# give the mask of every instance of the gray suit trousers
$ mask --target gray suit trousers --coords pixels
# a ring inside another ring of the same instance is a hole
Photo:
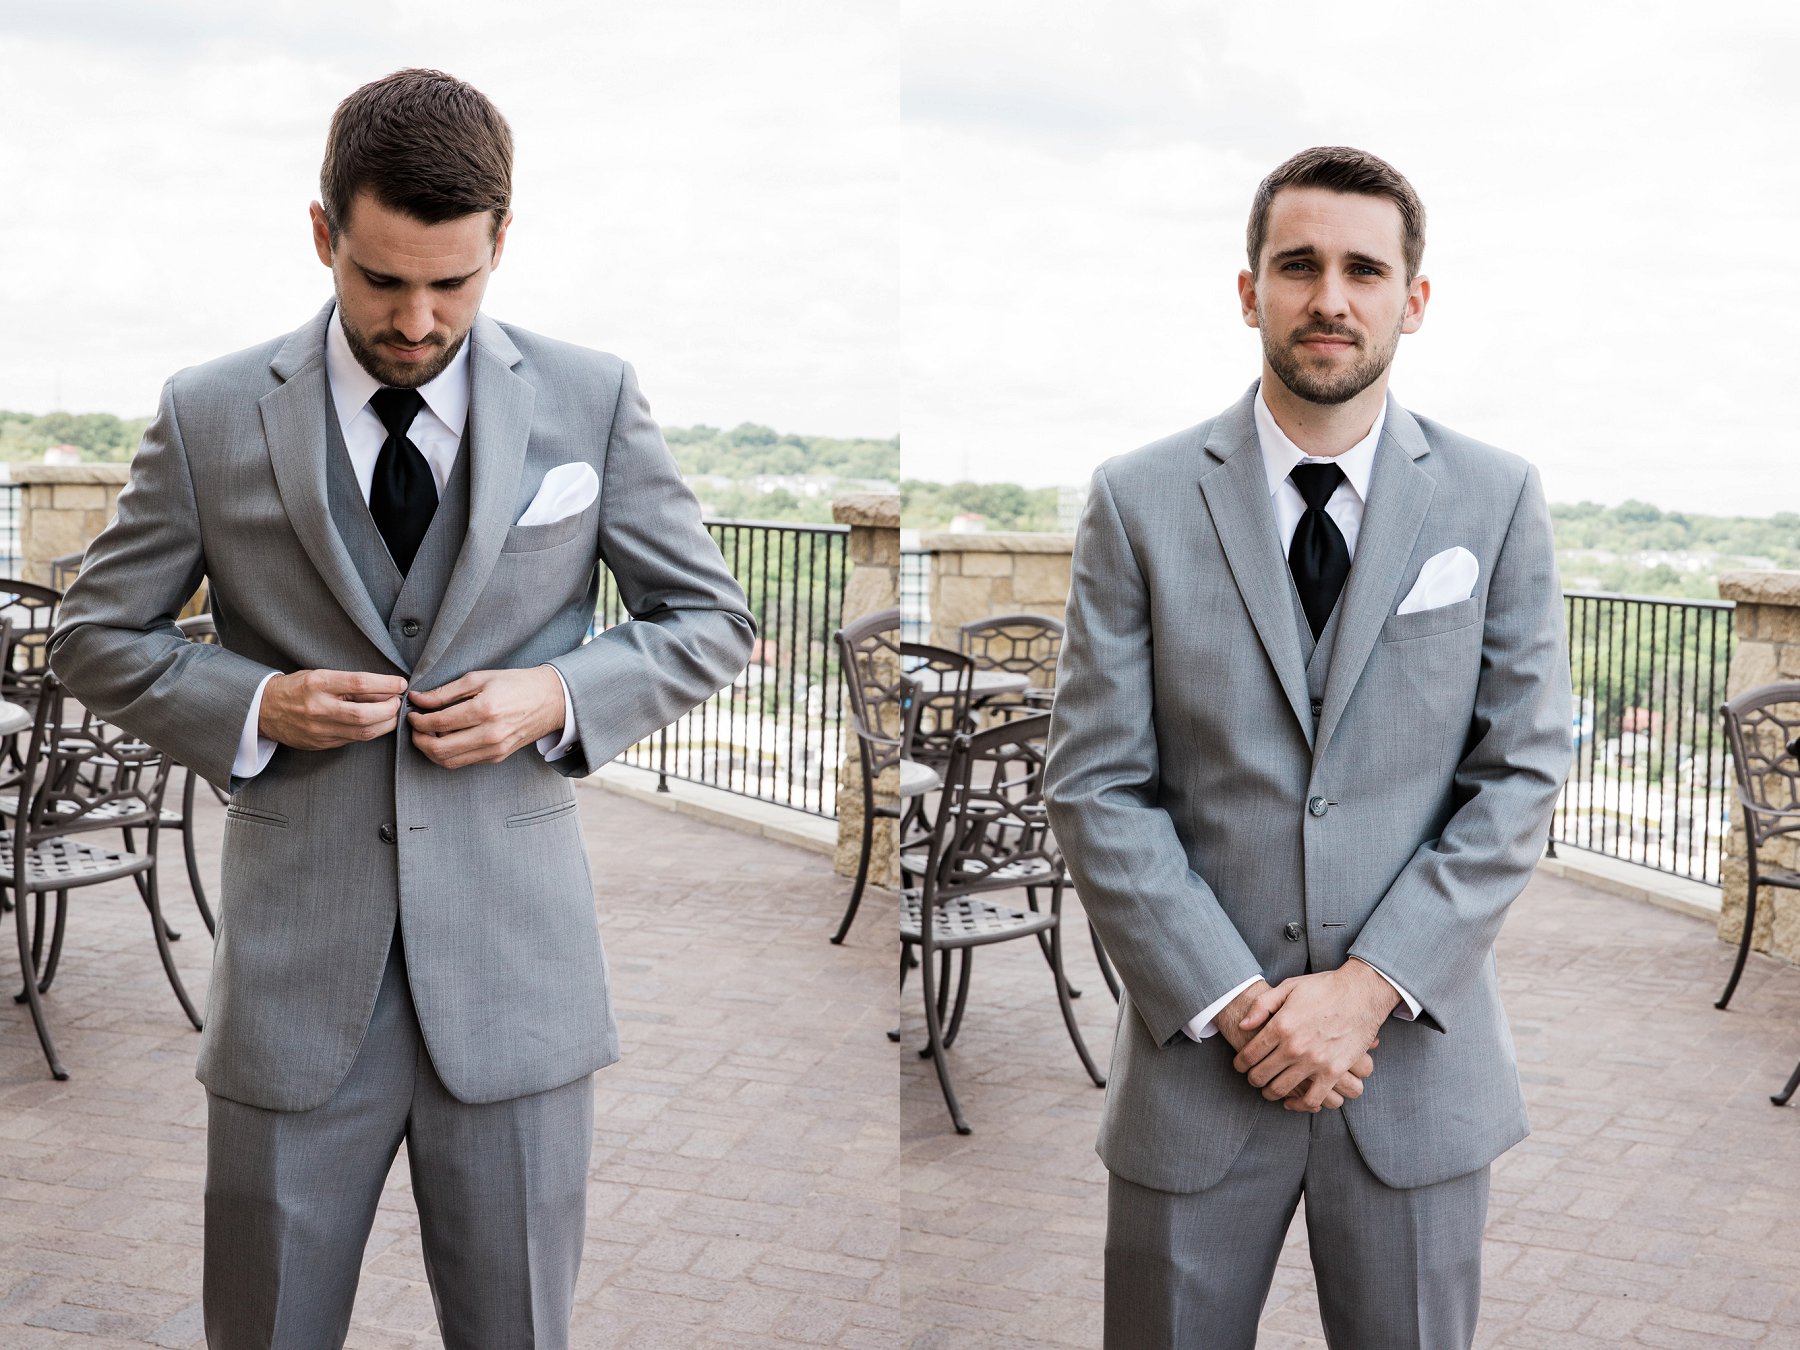
[[[1105,1346],[1110,1350],[1251,1350],[1283,1241],[1302,1195],[1325,1336],[1334,1350],[1467,1350],[1474,1334],[1481,1296],[1481,1241],[1486,1215],[1490,1168],[1413,1189],[1387,1187],[1368,1170],[1350,1137],[1340,1109],[1311,1114],[1266,1111],[1222,1181],[1200,1192],[1178,1193],[1148,1188],[1111,1174],[1105,1260]]]
[[[402,1140],[406,1141],[429,1281],[446,1350],[504,1350],[566,1346],[585,1229],[587,1174],[593,1130],[593,1075],[526,1097],[472,1105],[450,1096],[435,1073],[414,1013],[399,933],[396,929],[369,1028],[348,1074],[326,1103],[307,1111],[269,1111],[209,1093],[208,1161],[205,1187],[204,1312],[210,1350],[318,1350],[345,1344],[364,1250],[382,1188]]]

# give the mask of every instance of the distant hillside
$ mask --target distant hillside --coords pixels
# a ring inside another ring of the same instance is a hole
[[[1591,502],[1551,506],[1563,585],[1568,589],[1717,599],[1717,574],[1738,569],[1800,569],[1800,514],[1782,513],[1767,517],[1722,517],[1666,511],[1644,502],[1628,501],[1610,509]]]
[[[84,460],[103,462],[129,461],[151,418],[121,419],[109,413],[71,414],[63,411],[40,415],[0,410],[0,462],[41,461],[44,451],[53,445],[70,444],[81,448]]]

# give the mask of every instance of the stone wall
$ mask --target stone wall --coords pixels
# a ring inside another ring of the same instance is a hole
[[[117,495],[128,479],[128,464],[96,464],[66,465],[16,464],[11,467],[12,481],[21,485],[19,527],[22,579],[45,585],[52,584],[51,561],[57,557],[81,553],[113,517]]]
[[[1750,689],[1775,682],[1800,681],[1800,572],[1747,571],[1722,574],[1717,585],[1722,598],[1735,602],[1734,624],[1737,641],[1728,676],[1726,697],[1734,697]],[[1800,892],[1765,886],[1759,892],[1752,948],[1800,964]],[[1731,796],[1731,827],[1722,862],[1722,907],[1718,930],[1720,938],[1734,944],[1740,941],[1746,904],[1747,874],[1741,810]],[[1774,841],[1760,852],[1762,864],[1800,870],[1800,843],[1791,837]]]
[[[841,624],[846,625],[876,612],[898,609],[900,559],[898,494],[842,494],[833,499],[834,520],[850,526],[849,557],[852,571],[846,581]],[[855,876],[863,832],[862,779],[858,744],[846,721],[843,762],[838,773],[838,838],[834,870],[842,876]],[[896,821],[880,817],[873,843],[868,881],[891,889],[900,886]],[[876,798],[891,805],[898,801],[898,768],[884,774],[875,782]]]
[[[1071,583],[1072,535],[1041,533],[942,533],[922,535],[919,548],[930,555],[930,587],[931,643],[959,650],[959,629],[963,623],[1007,613],[1035,613],[1062,620]]]

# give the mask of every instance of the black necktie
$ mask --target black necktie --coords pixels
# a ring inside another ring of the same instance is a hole
[[[369,498],[370,513],[396,565],[402,574],[407,574],[439,503],[436,486],[428,461],[406,436],[412,422],[425,403],[418,390],[382,387],[371,396],[370,403],[388,432],[375,464]]]
[[[1324,509],[1345,475],[1336,464],[1298,464],[1288,475],[1308,505],[1295,530],[1288,557],[1290,569],[1315,639],[1323,632],[1350,570],[1351,560],[1347,544],[1337,525]]]

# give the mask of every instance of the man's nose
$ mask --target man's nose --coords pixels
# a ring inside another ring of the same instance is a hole
[[[1342,278],[1331,272],[1322,272],[1313,294],[1312,310],[1321,317],[1334,318],[1342,317],[1347,311],[1347,289]]]
[[[416,344],[429,338],[434,328],[432,309],[429,296],[423,293],[406,297],[401,301],[393,317],[393,326],[405,341]]]

